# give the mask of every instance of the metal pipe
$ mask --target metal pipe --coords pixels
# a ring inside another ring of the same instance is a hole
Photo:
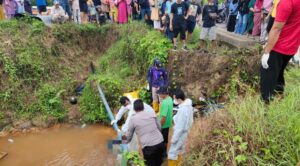
[[[106,111],[111,121],[115,120],[114,119],[113,113],[112,112],[108,104],[105,96],[99,84],[97,82],[97,87],[101,98],[104,105],[106,109]],[[117,124],[115,123],[114,122],[113,127],[118,133],[120,130]]]

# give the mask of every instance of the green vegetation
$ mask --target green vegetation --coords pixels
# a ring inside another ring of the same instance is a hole
[[[107,116],[96,89],[95,82],[100,83],[105,93],[110,106],[113,109],[119,106],[118,100],[122,93],[138,89],[146,83],[146,74],[149,67],[155,58],[160,58],[165,64],[167,61],[168,50],[170,46],[169,42],[157,31],[149,30],[147,26],[137,22],[123,26],[115,25],[107,25],[99,27],[92,24],[82,25],[70,24],[58,25],[51,28],[46,27],[40,22],[27,17],[21,20],[0,21],[0,69],[1,73],[0,88],[0,107],[1,117],[5,117],[8,112],[13,113],[15,120],[23,118],[31,120],[37,116],[42,116],[46,119],[50,118],[60,121],[67,121],[69,108],[72,107],[68,102],[69,97],[75,95],[74,92],[75,87],[82,83],[86,84],[82,94],[79,98],[79,108],[83,121],[93,123],[107,121]],[[96,73],[92,75],[88,69],[90,62],[94,62],[96,66]]]
[[[102,42],[108,46],[115,40],[103,41],[109,28],[106,26],[99,28],[94,25],[85,25],[83,26],[68,24],[61,26],[55,26],[51,29],[46,27],[41,22],[27,17],[21,20],[0,21],[0,28],[1,41],[0,48],[0,74],[1,78],[0,83],[0,110],[3,117],[9,112],[13,114],[13,118],[18,119],[25,118],[29,120],[37,116],[43,116],[45,120],[50,117],[56,120],[63,121],[67,119],[67,110],[69,106],[65,104],[64,100],[73,93],[75,87],[78,81],[82,81],[78,72],[82,75],[86,74],[83,69],[94,59],[104,51],[104,48],[97,48],[97,42]]]
[[[300,95],[299,80],[300,75],[298,68],[293,68],[286,73],[287,81],[286,93],[283,99],[278,98],[268,106],[262,103],[258,94],[248,93],[245,97],[233,99],[227,107],[227,111],[221,111],[216,113],[211,117],[207,119],[201,119],[195,124],[196,128],[192,134],[192,138],[199,138],[191,142],[191,149],[186,161],[186,165],[199,165],[200,162],[204,165],[270,165],[297,165],[300,159],[300,104],[299,99]],[[200,125],[203,121],[208,122],[203,130]],[[208,130],[209,126],[212,130]]]
[[[118,33],[120,34],[117,42],[113,45],[101,56],[96,64],[98,70],[95,75],[91,76],[90,81],[97,81],[103,87],[108,102],[111,108],[115,108],[119,105],[118,100],[123,93],[133,91],[138,89],[146,84],[146,77],[148,68],[152,65],[154,59],[158,57],[162,62],[167,63],[168,50],[171,47],[167,39],[165,39],[158,31],[149,30],[147,26],[139,22],[135,22],[127,25],[123,25],[117,29]],[[96,116],[99,112],[97,111],[89,111],[92,103],[94,110],[99,107],[101,111],[105,111],[104,105],[100,103],[95,104],[95,101],[101,101],[97,95],[92,95],[90,93],[83,93],[80,100],[80,109],[85,121],[93,122],[97,122]],[[142,89],[141,94],[143,99],[149,99],[149,94]],[[96,89],[93,94],[97,94]]]
[[[132,165],[145,166],[144,160],[143,159],[139,154],[139,152],[135,151],[131,152],[128,152],[124,153],[125,157],[125,158],[127,161],[128,165]]]

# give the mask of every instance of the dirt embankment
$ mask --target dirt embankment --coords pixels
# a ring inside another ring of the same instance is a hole
[[[194,99],[198,99],[200,97],[205,97],[209,96],[221,100],[226,100],[226,96],[228,95],[230,88],[231,84],[236,84],[237,86],[230,90],[235,90],[239,92],[243,92],[240,86],[242,82],[252,84],[256,81],[259,68],[259,57],[257,51],[241,50],[236,50],[232,49],[229,51],[224,51],[220,50],[218,54],[210,54],[203,50],[199,50],[194,52],[185,53],[187,52],[170,53],[169,60],[168,68],[170,72],[171,79],[173,83],[172,87],[180,87],[186,92],[188,96]]]
[[[39,127],[48,127],[62,120],[60,112],[67,111],[67,117],[63,117],[63,122],[69,122],[78,121],[80,117],[78,106],[71,106],[69,103],[69,96],[73,95],[75,87],[86,79],[89,74],[89,64],[98,60],[101,56],[118,38],[118,32],[114,30],[113,26],[102,27],[100,28],[93,25],[82,26],[68,25],[59,26],[51,28],[45,27],[37,22],[30,24],[26,22],[14,20],[10,22],[1,22],[0,27],[0,87],[0,130],[5,128],[5,130],[26,129],[36,126]],[[61,95],[58,100],[57,95]]]

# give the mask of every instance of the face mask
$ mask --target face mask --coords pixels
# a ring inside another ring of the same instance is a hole
[[[176,106],[177,105],[180,103],[176,102],[178,101],[174,99],[173,102]]]

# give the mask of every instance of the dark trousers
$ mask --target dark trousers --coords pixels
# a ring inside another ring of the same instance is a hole
[[[163,158],[167,158],[167,148],[168,142],[169,128],[163,128],[162,131],[161,130],[164,139],[163,144],[164,142],[163,156]]]
[[[260,87],[262,98],[267,104],[274,97],[275,93],[283,93],[284,91],[285,82],[284,75],[284,71],[286,67],[293,55],[286,55],[273,51],[271,51],[269,60],[268,61],[269,68],[265,69],[261,67],[261,78]]]
[[[227,31],[232,32],[234,32],[236,23],[236,19],[237,15],[230,15],[228,20],[227,27]]]
[[[157,145],[144,147],[142,150],[143,152],[143,154],[145,161],[146,166],[161,166],[161,165],[163,161],[163,157],[162,159],[164,144],[163,142],[158,144]]]
[[[267,33],[269,34],[271,30],[274,23],[275,19],[274,17],[270,17],[268,22],[267,29]]]

